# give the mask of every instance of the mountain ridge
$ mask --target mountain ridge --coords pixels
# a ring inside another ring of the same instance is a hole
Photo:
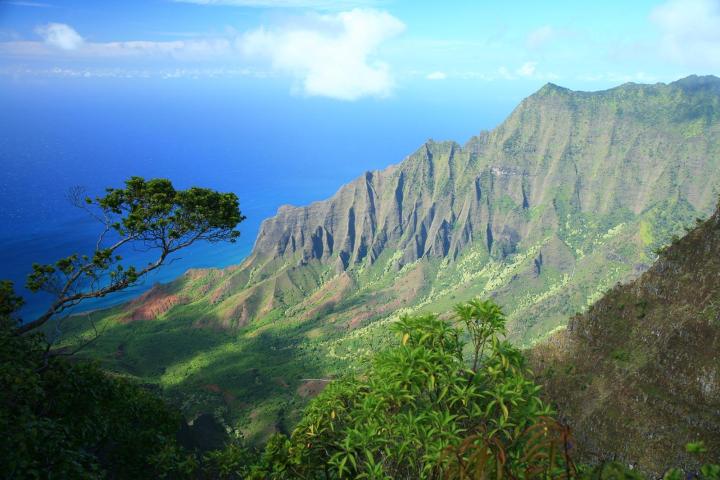
[[[586,312],[570,319],[567,328],[559,331],[529,351],[532,365],[538,380],[544,387],[544,395],[555,404],[560,414],[573,430],[583,460],[595,463],[605,460],[620,460],[658,478],[670,467],[680,465],[689,470],[697,469],[703,459],[685,452],[685,443],[703,441],[709,452],[704,459],[712,462],[720,451],[720,371],[717,360],[720,352],[720,203],[715,214],[664,249],[656,263],[639,278],[629,283],[615,286]]]
[[[117,333],[98,340],[85,352],[103,359],[108,368],[131,373],[173,389],[194,390],[207,383],[217,384],[237,397],[268,405],[263,422],[272,424],[279,408],[273,396],[292,403],[294,395],[278,385],[257,392],[229,373],[219,374],[201,358],[227,355],[267,386],[280,377],[283,383],[300,388],[299,379],[333,375],[385,343],[387,324],[403,312],[431,310],[445,312],[461,300],[491,296],[508,311],[510,337],[526,345],[565,323],[570,315],[583,310],[617,282],[630,280],[646,270],[655,258],[654,252],[696,217],[711,214],[720,180],[720,96],[715,93],[717,78],[687,90],[675,84],[617,88],[593,94],[546,86],[521,102],[498,128],[477,134],[465,143],[427,141],[398,164],[364,174],[340,188],[331,198],[303,206],[281,206],[276,216],[263,221],[251,255],[239,265],[224,269],[194,270],[168,285],[155,287],[144,300],[96,314]],[[193,353],[173,354],[169,344],[161,357],[148,360],[131,352],[158,347],[145,334],[160,336],[176,331]],[[259,415],[218,398],[221,407],[259,425]],[[242,349],[258,350],[260,357],[240,359]],[[302,369],[297,379],[287,379],[287,370]],[[206,338],[209,344],[187,345],[192,338]],[[208,408],[206,397],[187,409]],[[273,355],[283,357],[274,364],[261,363]],[[226,372],[219,359],[210,363]]]

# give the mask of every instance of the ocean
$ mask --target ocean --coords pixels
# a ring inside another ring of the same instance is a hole
[[[0,82],[0,279],[12,279],[27,301],[20,315],[29,320],[48,307],[50,296],[31,293],[21,288],[33,262],[51,262],[75,252],[90,253],[101,226],[68,203],[67,194],[74,186],[82,186],[92,195],[102,194],[105,187],[121,187],[123,180],[133,175],[170,178],[177,188],[200,186],[237,193],[246,221],[240,224],[241,237],[236,244],[199,244],[177,254],[177,258],[132,289],[84,305],[80,308],[100,308],[130,299],[158,282],[168,282],[192,267],[223,267],[241,262],[250,252],[261,221],[275,213],[280,204],[302,205],[331,196],[340,186],[365,172],[397,163],[421,146],[426,139],[465,141],[482,130],[496,127],[524,95],[483,86],[456,88],[446,82],[427,82],[423,85],[399,88],[391,98],[348,102],[291,95],[286,84],[274,79],[52,79],[2,78]],[[126,261],[143,261],[143,253],[130,251]],[[529,86],[527,95],[538,86]]]

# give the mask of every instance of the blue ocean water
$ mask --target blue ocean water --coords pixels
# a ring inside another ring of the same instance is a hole
[[[124,179],[133,175],[170,178],[178,188],[201,186],[237,193],[247,220],[240,225],[241,237],[236,244],[197,244],[133,289],[84,306],[96,308],[129,299],[156,283],[169,281],[191,267],[220,267],[238,263],[250,252],[261,221],[274,213],[281,204],[299,205],[329,197],[342,185],[368,170],[379,169],[400,161],[428,139],[465,141],[471,136],[498,124],[533,86],[524,92],[455,88],[448,82],[401,89],[391,98],[348,102],[292,96],[284,83],[270,79],[129,79],[82,79],[22,80],[1,79],[0,90],[0,277],[22,285],[32,262],[50,262],[74,252],[90,252],[101,226],[70,205],[66,195],[73,186],[84,186],[90,194],[101,194],[106,186],[121,186]],[[28,303],[21,313],[27,320],[47,308],[49,297],[41,294],[34,295],[20,288]],[[131,252],[127,259],[139,261],[142,257]]]

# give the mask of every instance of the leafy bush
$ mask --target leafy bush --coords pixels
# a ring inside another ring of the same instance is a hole
[[[392,327],[399,339],[399,346],[379,354],[363,373],[333,381],[310,405],[290,437],[280,434],[272,436],[259,459],[237,436],[224,449],[203,453],[183,449],[175,440],[182,418],[154,394],[125,380],[111,377],[92,363],[74,362],[48,354],[49,350],[41,335],[17,335],[13,313],[23,304],[8,282],[0,282],[0,432],[0,467],[4,478],[39,478],[304,479],[323,478],[391,479],[395,478],[460,479],[511,478],[643,479],[641,475],[614,461],[591,468],[574,465],[571,456],[572,440],[569,429],[556,421],[538,395],[540,388],[528,379],[528,370],[522,353],[500,337],[505,334],[505,316],[494,302],[473,300],[455,308],[457,318],[469,334],[471,358],[464,358],[463,331],[435,315],[404,316]],[[720,465],[706,465],[690,476],[706,480],[720,480]],[[686,478],[686,473],[674,468],[664,476],[668,480]],[[702,453],[706,450],[702,442],[687,444],[687,452]]]
[[[400,346],[377,355],[373,364],[363,374],[334,381],[309,405],[302,420],[289,438],[279,435],[270,440],[254,478],[441,478],[449,472],[462,470],[477,450],[490,451],[495,460],[486,465],[488,469],[515,475],[536,466],[526,452],[531,444],[543,451],[551,442],[537,442],[540,438],[552,435],[545,429],[537,436],[532,436],[534,426],[545,422],[551,412],[538,396],[539,388],[527,378],[527,366],[519,350],[499,337],[505,333],[505,318],[500,308],[491,301],[476,301],[456,307],[456,313],[468,329],[473,347],[473,358],[465,362],[461,330],[434,315],[404,316],[392,327],[400,339]]]
[[[109,471],[114,478],[145,478],[158,472],[152,462],[153,456],[174,443],[174,436],[182,418],[152,393],[127,381],[109,376],[94,364],[83,362],[73,362],[61,357],[48,355],[48,347],[41,334],[18,336],[12,314],[21,304],[8,281],[0,284],[0,397],[0,467],[4,478],[104,478]]]

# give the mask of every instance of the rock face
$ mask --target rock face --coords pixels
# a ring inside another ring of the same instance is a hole
[[[583,458],[590,461],[613,458],[632,464],[658,478],[671,466],[680,465],[697,468],[697,460],[684,452],[686,442],[703,440],[710,451],[705,461],[717,460],[720,449],[720,211],[714,216],[666,249],[651,269],[629,284],[615,287],[585,313],[572,319],[566,331],[560,332],[532,349],[532,362],[548,396],[572,427]]]
[[[711,212],[720,175],[720,80],[714,77],[690,77],[669,85],[626,85],[600,93],[575,92],[550,84],[522,102],[504,123],[492,132],[483,132],[463,146],[453,142],[428,142],[398,165],[364,175],[341,188],[332,198],[303,207],[282,206],[275,217],[263,221],[253,252],[246,262],[211,290],[209,304],[219,306],[223,325],[243,325],[278,308],[285,311],[345,271],[359,284],[377,281],[384,284],[425,263],[433,267],[425,272],[424,284],[434,291],[427,301],[450,295],[451,283],[469,293],[492,294],[509,306],[511,318],[523,318],[514,327],[515,337],[528,340],[546,332],[614,283],[634,276],[652,261],[652,251],[695,216]]]
[[[258,412],[247,417],[249,437],[275,423],[280,398],[297,403],[298,378],[328,378],[350,367],[388,341],[387,324],[400,313],[431,310],[446,313],[457,303],[476,296],[496,298],[508,314],[511,339],[526,345],[567,323],[567,318],[590,305],[617,282],[634,279],[656,260],[655,251],[699,217],[712,214],[720,184],[720,78],[691,77],[671,84],[642,85],[628,84],[603,92],[575,92],[550,84],[526,99],[492,132],[483,132],[466,143],[428,141],[397,165],[365,174],[339,189],[333,197],[304,207],[284,206],[261,226],[252,254],[240,265],[224,269],[195,270],[126,307],[101,314],[113,325],[112,332],[82,351],[99,357],[124,345],[123,357],[106,359],[113,368],[186,392],[214,382]],[[209,411],[206,397],[193,396],[199,403],[190,412]],[[283,378],[291,388],[279,388],[276,378]],[[239,407],[229,405],[231,418]]]

